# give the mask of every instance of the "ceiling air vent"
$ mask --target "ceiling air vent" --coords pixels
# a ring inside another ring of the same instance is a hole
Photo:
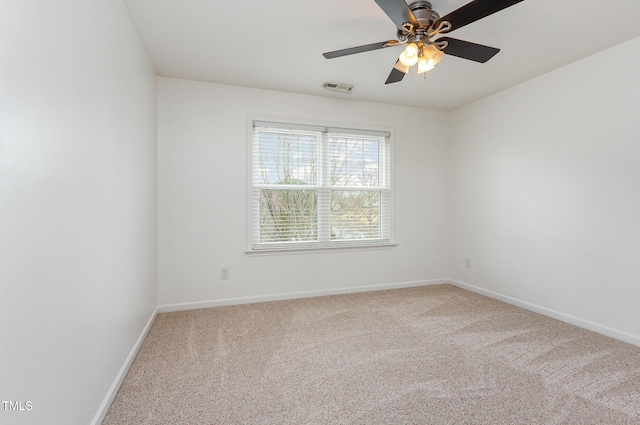
[[[328,90],[346,94],[351,94],[352,90],[354,86],[349,84],[325,82],[322,87]]]

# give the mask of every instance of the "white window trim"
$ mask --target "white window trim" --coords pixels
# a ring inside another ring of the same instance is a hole
[[[394,238],[395,233],[394,224],[394,202],[395,192],[394,187],[395,183],[394,172],[394,133],[392,128],[368,125],[289,119],[249,115],[247,124],[248,163],[247,172],[247,240],[245,253],[251,255],[266,255],[352,251],[388,249],[398,246]],[[300,243],[293,242],[289,244],[280,242],[272,247],[265,243],[261,249],[254,249],[253,244],[254,225],[253,218],[253,163],[253,133],[255,124],[261,125],[266,124],[276,125],[281,124],[283,128],[300,129],[310,129],[308,128],[338,130],[343,133],[369,134],[376,135],[385,134],[388,138],[389,144],[390,164],[389,176],[390,180],[389,193],[389,239],[380,239],[333,241],[330,246],[323,246],[321,242],[310,243],[306,242]]]

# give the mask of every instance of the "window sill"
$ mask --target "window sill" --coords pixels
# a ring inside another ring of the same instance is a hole
[[[385,243],[387,244],[354,246],[334,247],[316,247],[294,248],[275,248],[255,250],[244,250],[245,254],[249,256],[259,256],[282,255],[314,254],[319,253],[353,252],[360,251],[372,251],[392,249],[399,245],[396,243]]]

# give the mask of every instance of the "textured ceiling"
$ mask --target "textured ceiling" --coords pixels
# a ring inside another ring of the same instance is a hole
[[[383,84],[403,47],[390,48],[329,60],[322,57],[323,52],[346,48],[395,38],[396,27],[373,0],[226,0],[124,0],[159,76],[179,78],[332,97],[339,97],[392,104],[449,110],[532,78],[640,35],[640,0],[597,1],[591,0],[527,0],[451,33],[452,37],[500,48],[500,53],[484,65],[447,55],[433,71],[423,75],[409,74],[399,83],[388,85]],[[444,15],[468,2],[464,0],[432,0],[433,9]],[[354,84],[353,93],[348,95],[329,92],[321,87],[325,81]]]

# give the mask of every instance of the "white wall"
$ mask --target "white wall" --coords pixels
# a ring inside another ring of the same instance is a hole
[[[450,152],[451,239],[453,264],[451,278],[594,324],[632,342],[640,343],[640,189],[640,135],[638,119],[640,100],[640,38],[618,46],[454,111]],[[471,258],[472,269],[464,268],[464,258]]]
[[[167,304],[265,296],[312,291],[322,292],[352,287],[417,282],[446,276],[446,253],[442,248],[446,234],[445,191],[446,113],[330,98],[325,98],[164,78],[159,78],[158,208],[159,304]],[[248,120],[249,115],[390,127],[395,128],[395,236],[399,246],[389,250],[266,256],[248,256],[243,252],[247,246]],[[230,267],[230,280],[219,280],[220,267]]]
[[[96,414],[121,366],[156,306],[156,148],[155,77],[124,7],[120,0],[3,0],[0,9],[0,401],[32,401],[32,411],[8,412],[0,404],[0,424],[88,424]]]

